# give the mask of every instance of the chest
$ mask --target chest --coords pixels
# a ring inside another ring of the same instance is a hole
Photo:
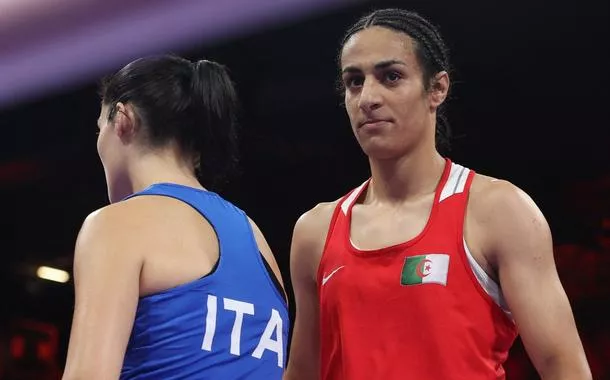
[[[471,285],[453,252],[448,252],[431,254],[418,250],[409,255],[401,254],[382,255],[372,258],[366,258],[347,256],[342,260],[333,260],[324,265],[320,283],[320,313],[330,318],[336,317],[343,320],[343,315],[360,315],[347,323],[355,323],[354,328],[364,328],[381,320],[390,325],[395,324],[399,326],[405,323],[405,315],[411,315],[415,309],[418,315],[414,322],[424,321],[441,307],[455,304],[462,293],[463,287]]]
[[[350,241],[358,248],[364,250],[378,249],[406,242],[418,236],[425,228],[430,217],[434,199],[434,194],[430,194],[412,202],[393,208],[368,205],[354,205],[352,209],[351,222],[349,227]]]
[[[429,297],[430,302],[438,300],[439,294],[445,294],[449,285],[453,288],[458,284],[469,284],[470,280],[465,269],[459,226],[452,214],[437,208],[432,212],[432,200],[424,200],[396,212],[379,213],[369,212],[368,208],[353,209],[351,223],[348,214],[338,220],[326,250],[326,255],[321,264],[320,283],[322,293],[328,300],[333,299],[339,303],[345,302],[370,307],[388,302],[403,302],[405,297]]]

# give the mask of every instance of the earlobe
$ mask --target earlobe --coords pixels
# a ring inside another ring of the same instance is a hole
[[[431,106],[436,109],[438,107],[444,102],[449,92],[450,82],[448,74],[445,70],[436,74],[431,85],[430,98],[431,102]]]
[[[135,134],[137,125],[135,115],[133,108],[130,104],[125,104],[121,102],[116,103],[115,122],[115,127],[117,135],[122,139],[129,139]]]

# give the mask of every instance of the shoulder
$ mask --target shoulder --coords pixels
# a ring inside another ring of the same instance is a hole
[[[295,224],[293,235],[293,239],[296,238],[304,240],[316,239],[322,236],[325,238],[333,216],[339,204],[340,199],[333,201],[320,203],[300,216]]]
[[[146,249],[143,243],[153,239],[142,239],[142,235],[154,236],[161,227],[158,222],[163,218],[156,218],[162,211],[157,207],[153,207],[153,200],[146,197],[137,197],[129,200],[109,205],[90,213],[83,222],[77,238],[75,253],[75,262],[87,255],[91,254],[112,256],[114,252],[122,252],[113,259],[122,260],[138,254]]]
[[[493,255],[506,250],[505,248],[527,240],[550,240],[550,231],[548,223],[541,211],[530,195],[515,185],[508,181],[477,174],[473,180],[469,199],[468,214],[481,230],[481,238],[486,256]]]
[[[163,211],[158,207],[152,206],[159,206],[158,200],[152,198],[154,197],[137,197],[117,203],[111,204],[96,210],[88,215],[85,219],[83,223],[81,232],[112,233],[118,233],[116,234],[126,233],[125,228],[138,226],[143,227],[152,221],[150,217],[155,214],[159,214]]]
[[[478,174],[476,174],[473,180],[470,192],[469,206],[474,214],[477,218],[481,217],[493,219],[522,215],[537,216],[542,218],[542,214],[533,200],[525,191],[508,181]]]
[[[328,230],[335,214],[339,212],[339,208],[344,200],[348,200],[353,196],[359,194],[361,189],[366,183],[366,181],[343,195],[339,198],[329,202],[323,202],[319,203],[314,207],[301,215],[296,222],[293,233],[293,240],[304,238],[308,240],[312,238],[319,240],[325,241]]]
[[[260,252],[265,258],[269,262],[274,260],[272,251],[266,239],[264,234],[259,227],[252,218],[244,213],[252,230],[256,243]]]
[[[294,282],[297,283],[304,280],[310,284],[315,284],[316,275],[323,252],[332,218],[339,203],[339,199],[337,201],[320,203],[300,216],[295,224],[292,237],[290,259],[291,274]]]

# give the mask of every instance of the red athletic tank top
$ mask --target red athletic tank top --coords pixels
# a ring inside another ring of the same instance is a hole
[[[317,276],[320,305],[321,379],[326,380],[460,379],[467,380],[505,379],[503,364],[517,335],[516,325],[485,290],[477,278],[467,255],[463,237],[463,226],[469,191],[474,175],[473,171],[447,160],[445,169],[436,190],[433,206],[426,226],[419,235],[407,242],[382,249],[362,251],[351,245],[349,230],[353,204],[367,188],[369,180],[341,199],[334,212]]]

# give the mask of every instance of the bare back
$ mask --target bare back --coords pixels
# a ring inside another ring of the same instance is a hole
[[[130,214],[142,221],[142,228],[134,231],[134,239],[141,240],[142,250],[142,269],[140,279],[140,295],[144,296],[175,287],[179,285],[193,281],[208,274],[214,269],[219,257],[219,250],[218,239],[212,226],[201,214],[187,204],[172,198],[160,196],[136,197],[125,202],[124,206]],[[255,224],[250,220],[259,250],[279,281],[283,283],[277,263],[263,235]]]

